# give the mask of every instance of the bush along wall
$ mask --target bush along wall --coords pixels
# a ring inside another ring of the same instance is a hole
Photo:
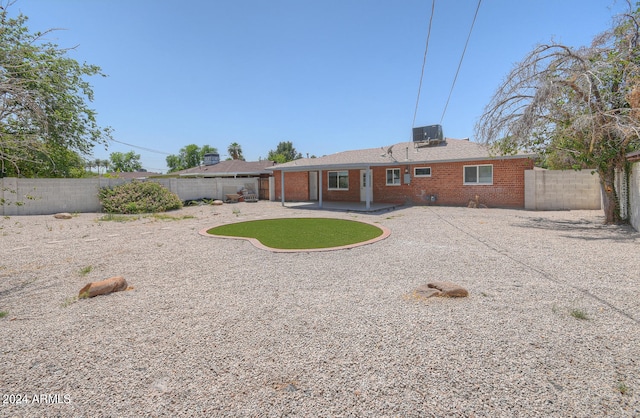
[[[183,204],[181,200],[177,195],[161,185],[155,182],[151,182],[131,181],[133,182],[123,184],[109,188],[103,188],[99,190],[98,197],[106,213],[130,214],[151,213],[162,212],[181,208]]]

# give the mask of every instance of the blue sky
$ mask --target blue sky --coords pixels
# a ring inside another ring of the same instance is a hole
[[[106,151],[98,145],[92,157],[106,159],[111,152],[137,152],[146,170],[166,172],[165,153],[176,154],[187,144],[215,146],[226,159],[228,144],[239,143],[248,162],[263,158],[282,141],[291,141],[299,153],[319,156],[352,149],[381,147],[410,139],[431,10],[432,0],[63,0],[19,0],[10,10],[28,15],[31,31],[62,28],[47,37],[63,47],[77,47],[68,54],[76,60],[101,66],[108,78],[90,78],[96,98],[92,104],[101,126],[112,126],[115,140],[140,147],[136,148],[113,142]],[[611,27],[613,17],[627,8],[623,0],[483,0],[444,119],[443,112],[478,3],[478,0],[436,0],[423,83],[415,127],[441,123],[446,137],[473,139],[473,127],[492,95],[511,68],[538,44],[553,40],[574,46],[588,45],[595,35]]]

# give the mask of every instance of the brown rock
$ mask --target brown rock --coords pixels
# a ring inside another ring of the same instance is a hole
[[[442,294],[438,296],[449,297],[468,297],[468,291],[462,287],[456,284],[449,282],[434,282],[427,284],[427,287],[439,290]]]
[[[79,293],[79,298],[89,298],[100,295],[108,294],[113,292],[122,291],[127,289],[128,285],[125,279],[121,276],[111,277],[111,278],[96,282],[89,283],[82,288]]]
[[[72,219],[73,216],[71,214],[67,213],[58,213],[54,215],[54,218],[59,219]]]
[[[428,285],[421,285],[415,289],[414,293],[417,297],[422,298],[428,298],[436,296],[441,296],[441,291],[437,289],[429,287]]]

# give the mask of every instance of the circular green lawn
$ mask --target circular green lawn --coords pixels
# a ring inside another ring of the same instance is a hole
[[[257,240],[265,246],[276,249],[302,250],[309,249],[317,249],[346,246],[364,242],[380,237],[384,232],[381,228],[371,224],[357,221],[327,218],[284,218],[282,219],[274,219],[250,221],[228,224],[208,229],[207,234],[221,236],[245,238],[252,238]]]

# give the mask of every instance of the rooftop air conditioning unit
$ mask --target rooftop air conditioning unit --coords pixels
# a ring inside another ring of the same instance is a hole
[[[439,144],[445,141],[443,134],[442,125],[428,125],[430,126],[419,127],[413,128],[413,141],[415,145],[419,147],[424,146],[431,146]]]

